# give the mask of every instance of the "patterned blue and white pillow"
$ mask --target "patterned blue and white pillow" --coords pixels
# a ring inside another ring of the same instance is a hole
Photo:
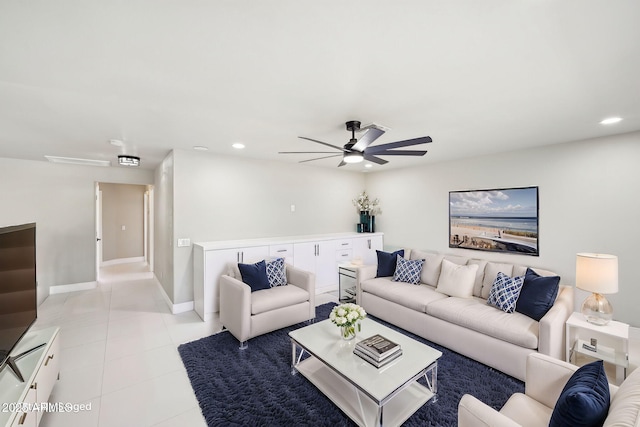
[[[287,280],[285,271],[284,258],[277,258],[266,262],[266,272],[270,287],[273,287],[287,285]]]
[[[425,261],[424,259],[414,260],[408,260],[398,255],[397,258],[396,269],[392,279],[392,281],[404,282],[412,284],[419,284],[423,265]]]
[[[513,313],[515,309],[517,301],[524,283],[524,276],[520,276],[512,278],[501,272],[498,273],[491,288],[487,302],[488,305],[491,305],[496,307],[507,313]]]

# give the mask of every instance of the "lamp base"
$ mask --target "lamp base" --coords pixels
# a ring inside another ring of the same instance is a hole
[[[602,294],[593,293],[583,302],[581,310],[587,321],[596,325],[603,326],[607,324],[612,320],[613,312],[612,306]]]

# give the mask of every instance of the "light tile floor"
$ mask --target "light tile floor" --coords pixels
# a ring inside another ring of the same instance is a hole
[[[139,263],[113,265],[101,270],[99,285],[96,289],[49,296],[39,308],[35,329],[58,325],[61,329],[61,378],[54,387],[51,401],[76,404],[91,403],[91,410],[77,413],[45,413],[40,427],[119,427],[126,426],[197,427],[206,425],[177,350],[178,345],[220,332],[221,328],[218,317],[204,323],[194,311],[172,315],[162,296],[159,284],[147,267]],[[637,367],[640,357],[640,339],[631,343],[632,368]],[[317,306],[337,299],[335,293],[316,296]]]
[[[33,328],[61,327],[61,369],[60,378],[53,390],[50,401],[78,404],[91,403],[91,410],[75,413],[45,413],[40,427],[85,427],[160,426],[165,427],[206,426],[177,349],[178,345],[220,332],[221,327],[217,317],[209,322],[203,322],[194,311],[172,315],[160,291],[160,286],[147,267],[139,263],[113,265],[101,270],[99,285],[96,289],[49,296],[39,308],[38,319]],[[318,295],[317,304],[336,300],[332,295]]]

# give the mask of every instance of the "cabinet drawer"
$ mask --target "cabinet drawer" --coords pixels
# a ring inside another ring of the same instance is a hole
[[[347,262],[351,260],[353,255],[353,251],[350,249],[343,249],[345,250],[340,250],[336,251],[336,261],[341,262],[339,263],[346,262]]]
[[[281,257],[285,258],[289,257],[293,257],[293,244],[284,244],[280,245],[273,245],[269,247],[269,255],[273,257]]]
[[[340,251],[344,249],[352,249],[353,247],[353,240],[338,240],[335,242],[336,250]]]

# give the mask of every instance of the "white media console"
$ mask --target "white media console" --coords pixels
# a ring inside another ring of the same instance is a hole
[[[28,351],[43,344],[40,348],[15,361],[24,379],[22,383],[7,365],[0,373],[0,422],[0,426],[7,427],[37,427],[45,410],[41,410],[48,401],[55,382],[59,378],[60,352],[59,327],[50,328],[28,332],[12,352],[11,356],[15,356]]]

